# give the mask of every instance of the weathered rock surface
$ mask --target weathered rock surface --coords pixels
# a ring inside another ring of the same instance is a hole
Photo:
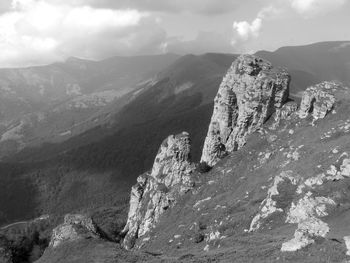
[[[293,101],[288,101],[290,102],[286,102],[280,109],[276,109],[276,111],[274,115],[274,123],[273,123],[271,128],[276,129],[279,125],[282,120],[288,120],[293,116],[295,115],[298,109],[298,105],[297,103]]]
[[[190,141],[188,133],[184,132],[175,136],[173,134],[163,141],[154,162],[153,167],[150,173],[145,173],[138,177],[137,184],[132,187],[130,201],[130,205],[127,223],[123,231],[126,235],[123,244],[126,249],[130,249],[134,246],[136,239],[142,237],[151,229],[155,226],[163,212],[176,202],[177,197],[191,189],[193,185],[190,174],[194,170],[194,166],[190,160]]]
[[[327,206],[335,206],[336,204],[332,199],[328,197],[320,196],[313,197],[311,192],[309,191],[296,204],[293,202],[289,211],[287,215],[286,223],[299,224],[294,234],[294,238],[282,244],[281,251],[295,251],[315,242],[314,239],[316,237],[325,237],[329,230],[328,224],[319,219],[328,215],[326,210]]]
[[[218,92],[214,101],[214,109],[203,150],[201,161],[213,166],[221,157],[224,152],[237,150],[245,144],[247,135],[253,132],[257,129],[277,110],[281,108],[288,97],[290,77],[286,71],[281,69],[275,69],[269,62],[257,57],[250,55],[243,55],[236,59],[228,71],[221,84]]]
[[[332,93],[338,89],[339,85],[332,82],[322,82],[322,83],[309,87],[305,90],[303,94],[299,112],[299,118],[306,118],[310,114],[316,119],[324,118],[332,109],[336,100],[334,95]]]
[[[97,229],[92,219],[84,215],[74,214],[67,214],[64,219],[64,223],[56,227],[53,231],[49,247],[54,248],[65,242],[69,242],[81,239],[88,238],[98,238],[99,236]]]

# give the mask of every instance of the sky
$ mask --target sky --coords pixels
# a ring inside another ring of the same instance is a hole
[[[282,46],[301,45],[323,41],[350,40],[350,0],[0,0],[0,48],[1,52],[0,67],[21,67],[46,64],[58,61],[63,61],[69,57],[76,57],[97,60],[119,55],[125,56],[168,53],[189,54],[187,53],[199,54],[209,52],[234,53],[250,53],[260,50],[274,50]]]

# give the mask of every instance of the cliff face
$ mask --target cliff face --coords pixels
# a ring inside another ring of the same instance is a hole
[[[277,110],[281,108],[288,97],[290,76],[285,70],[279,69],[275,69],[269,62],[257,57],[250,55],[241,55],[231,66],[223,80],[214,101],[214,109],[204,146],[201,161],[206,163],[211,166],[215,165],[225,152],[230,152],[240,148],[246,143],[246,136],[261,127],[264,122]]]
[[[191,173],[194,169],[194,165],[190,162],[190,141],[188,133],[184,132],[175,136],[173,134],[164,140],[160,147],[154,162],[153,167],[150,173],[146,173],[138,177],[137,184],[132,187],[130,201],[130,206],[127,223],[123,231],[126,235],[123,244],[126,249],[130,249],[134,246],[136,239],[144,236],[155,226],[163,212],[176,202],[177,197],[188,191],[193,187],[193,183],[191,179]]]

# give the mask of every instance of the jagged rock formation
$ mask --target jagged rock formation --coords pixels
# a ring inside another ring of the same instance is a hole
[[[156,231],[150,231],[149,241],[143,244],[143,249],[150,251],[156,250],[167,255],[195,254],[194,258],[200,260],[220,260],[230,262],[234,257],[237,262],[257,261],[272,262],[321,262],[327,258],[331,262],[343,262],[350,253],[350,229],[348,225],[349,212],[350,162],[350,146],[349,142],[350,122],[348,115],[350,107],[350,89],[340,86],[333,90],[327,90],[337,101],[332,108],[332,116],[313,125],[309,121],[299,118],[298,105],[294,102],[289,102],[275,109],[273,124],[283,121],[273,129],[268,126],[251,136],[251,142],[241,149],[218,164],[202,178],[198,178],[198,186],[182,202],[175,206],[158,222]],[[228,118],[225,111],[220,112],[224,114],[220,120]],[[144,179],[140,178],[140,184],[144,184]],[[284,253],[297,251],[298,253]]]
[[[310,114],[312,114],[313,118],[316,119],[324,118],[327,113],[331,111],[334,105],[335,101],[335,97],[332,93],[338,89],[339,85],[335,83],[331,82],[323,82],[313,86],[309,87],[305,90],[303,94],[299,112],[299,118],[306,118]]]
[[[153,228],[158,221],[162,213],[168,208],[175,203],[178,196],[190,190],[193,186],[193,182],[190,175],[194,169],[194,165],[190,161],[190,141],[188,133],[184,132],[175,136],[173,134],[163,141],[154,162],[153,167],[150,173],[145,173],[138,177],[136,185],[132,187],[130,201],[130,206],[127,223],[123,231],[126,235],[123,244],[126,249],[131,249],[134,245],[136,239],[145,235],[149,230]]]
[[[269,62],[257,57],[250,55],[242,55],[236,59],[228,71],[221,84],[218,92],[214,101],[214,109],[204,146],[201,161],[213,166],[221,157],[224,152],[237,150],[245,144],[247,135],[253,132],[257,129],[277,110],[281,108],[288,97],[290,76],[285,70],[279,69],[275,69]]]
[[[54,248],[65,242],[69,242],[85,238],[98,238],[99,236],[97,229],[92,219],[84,215],[74,214],[67,214],[64,219],[64,223],[56,227],[53,231],[49,246],[49,247]]]

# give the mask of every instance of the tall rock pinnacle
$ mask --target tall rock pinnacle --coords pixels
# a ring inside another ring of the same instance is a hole
[[[233,151],[238,149],[245,144],[247,135],[253,132],[260,127],[276,110],[281,108],[288,97],[289,93],[289,89],[290,75],[284,70],[275,68],[267,61],[252,55],[240,55],[233,63],[229,69],[220,86],[214,101],[214,109],[203,149],[201,160],[211,166],[215,165],[220,159],[224,153]]]
[[[194,165],[190,161],[190,141],[188,133],[184,132],[175,136],[171,135],[162,142],[154,162],[153,167],[150,173],[146,173],[138,177],[137,184],[132,187],[130,201],[130,206],[127,223],[123,231],[126,235],[123,244],[126,249],[130,249],[134,246],[136,239],[144,235],[152,229],[159,220],[162,213],[176,202],[177,197],[189,190],[193,187],[193,183],[190,174],[194,169]]]

